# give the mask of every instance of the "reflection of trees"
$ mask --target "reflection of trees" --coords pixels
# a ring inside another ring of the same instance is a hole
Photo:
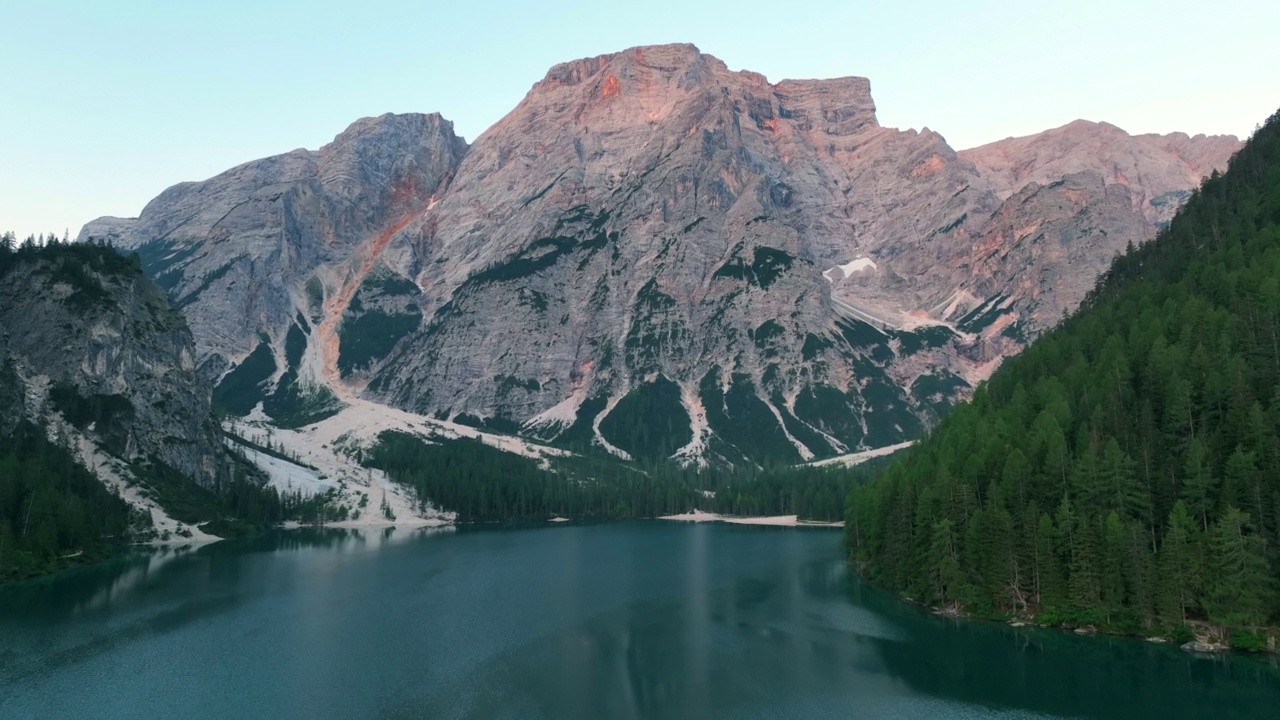
[[[1009,627],[994,623],[936,617],[850,577],[845,591],[851,602],[863,605],[890,618],[905,635],[902,641],[868,638],[888,674],[920,693],[991,707],[1024,709],[1043,713],[1089,717],[1137,718],[1267,717],[1274,713],[1280,690],[1280,672],[1273,661],[1237,656],[1214,661],[1197,658],[1174,648],[1126,638],[1082,637],[1055,630]]]
[[[106,562],[0,587],[0,636],[6,640],[0,651],[0,678],[25,676],[39,666],[48,667],[83,659],[144,636],[167,632],[198,619],[226,612],[273,590],[281,565],[251,561],[251,556],[321,549],[345,554],[399,543],[447,529],[424,530],[301,528],[201,546],[135,550]],[[76,624],[93,631],[62,631]],[[61,645],[50,646],[45,637],[60,638]]]

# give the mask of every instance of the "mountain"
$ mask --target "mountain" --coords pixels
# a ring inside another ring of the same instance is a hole
[[[1130,136],[1106,126],[1105,142],[1068,128],[957,154],[938,133],[881,127],[866,78],[769,82],[761,74],[734,71],[688,44],[639,48],[558,65],[505,117],[468,146],[439,115],[390,115],[359,121],[318,152],[301,150],[241,166],[205,182],[177,185],[150,202],[137,219],[104,218],[85,225],[80,238],[105,239],[141,254],[144,266],[191,320],[203,372],[220,384],[216,397],[227,412],[246,414],[257,404],[280,425],[299,426],[331,415],[357,396],[437,418],[576,448],[594,446],[624,457],[738,464],[804,460],[894,444],[912,437],[1001,362],[1076,305],[1113,255],[1146,239],[1206,168],[1220,167],[1237,145],[1234,138]]]
[[[1224,160],[1241,147],[1234,136],[1188,136],[1183,133],[1130,135],[1114,125],[1077,120],[1065,126],[1027,137],[1010,138],[960,152],[961,157],[974,163],[989,180],[1000,198],[1007,198],[1028,183],[1048,184],[1060,178],[1082,172],[1095,173],[1109,183],[1130,188],[1133,205],[1149,222],[1159,225],[1167,224],[1176,210],[1203,178],[1223,168]]]
[[[1280,273],[1280,112],[1232,158],[1228,170],[1196,191],[1155,239],[1118,257],[1078,311],[1006,363],[931,435],[875,481],[851,490],[845,531],[852,555],[874,579],[923,602],[979,615],[1034,617],[1040,623],[1079,625],[1149,636],[1166,633],[1205,645],[1276,650],[1280,618]]]
[[[248,499],[263,492],[242,478],[247,474],[226,449],[210,407],[211,383],[197,371],[194,341],[183,316],[172,308],[162,290],[143,274],[136,261],[105,247],[82,245],[9,248],[13,236],[6,236],[0,255],[0,581],[109,557],[113,548],[131,542],[210,539],[205,530],[223,532],[229,512],[225,497],[236,494],[243,519]]]
[[[22,420],[46,419],[50,414],[62,414],[70,426],[63,429],[126,462],[159,462],[208,487],[230,479],[230,466],[209,407],[211,384],[196,371],[193,338],[182,315],[171,308],[165,295],[126,258],[107,248],[73,246],[26,249],[6,254],[0,281],[0,321],[2,358],[16,377],[14,404],[3,414],[3,428],[10,430]]]

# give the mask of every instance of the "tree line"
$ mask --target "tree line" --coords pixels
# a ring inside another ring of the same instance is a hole
[[[671,463],[635,464],[588,456],[556,458],[543,462],[505,452],[469,438],[434,444],[404,433],[384,432],[361,459],[366,465],[386,471],[391,478],[413,488],[421,502],[458,513],[462,521],[545,519],[554,516],[606,519],[647,518],[695,510],[740,515],[798,515],[801,519],[838,520],[843,516],[845,493],[858,476],[846,470],[778,465],[732,469],[684,467]]]
[[[873,481],[849,489],[845,537],[852,557],[872,579],[923,602],[978,615],[1036,617],[1040,622],[1091,625],[1120,632],[1190,634],[1188,623],[1204,623],[1237,646],[1259,647],[1263,628],[1280,620],[1280,241],[1280,117],[1277,113],[1231,161],[1228,172],[1210,176],[1157,238],[1118,257],[1077,311],[1009,361],[918,446]]]

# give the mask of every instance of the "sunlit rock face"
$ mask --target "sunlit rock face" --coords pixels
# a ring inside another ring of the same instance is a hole
[[[279,412],[318,413],[356,391],[419,412],[633,457],[740,463],[807,459],[895,443],[914,434],[1029,339],[1077,304],[1115,253],[1148,238],[1204,173],[1221,166],[1239,144],[1234,138],[1129,136],[1112,127],[1082,123],[957,154],[938,133],[880,127],[866,78],[770,81],[756,73],[734,71],[688,44],[639,48],[558,65],[510,113],[468,146],[440,116],[388,116],[360,121],[319,152],[300,151],[244,165],[207,182],[175,186],[150,203],[138,220],[96,220],[81,232],[139,250],[152,273],[191,318],[206,373],[223,381],[256,350],[272,369],[249,378],[269,410],[282,394],[299,401]]]

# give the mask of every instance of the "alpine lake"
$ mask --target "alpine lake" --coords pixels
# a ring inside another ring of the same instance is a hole
[[[0,717],[7,718],[1139,718],[1280,718],[1280,666],[1273,658],[1245,656],[1197,657],[1165,644],[939,617],[866,584],[844,560],[839,530],[637,521],[624,523],[461,527],[438,530],[295,530],[181,550],[130,553],[109,562],[0,588]]]

